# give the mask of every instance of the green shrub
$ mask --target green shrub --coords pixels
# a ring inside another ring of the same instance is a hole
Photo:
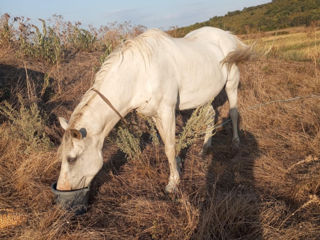
[[[108,56],[109,56],[113,49],[112,48],[112,44],[107,44],[105,47],[105,49],[102,55],[101,55],[99,60],[100,64],[101,65],[102,65]]]
[[[159,138],[158,136],[156,127],[153,120],[152,120],[149,116],[146,120],[149,126],[149,133],[151,137],[153,145],[156,146],[158,146],[160,143]]]
[[[8,47],[10,44],[12,40],[12,34],[13,36],[12,30],[12,26],[10,26],[9,21],[10,17],[8,14],[4,14],[1,18],[0,23],[0,47]]]
[[[46,61],[53,64],[58,62],[62,59],[64,50],[59,37],[51,27],[47,27],[45,20],[39,19],[42,23],[42,32],[37,26],[33,25],[31,26],[35,31],[33,38],[31,40],[26,36],[21,33],[19,38],[20,44],[20,50],[22,54],[29,57],[38,58]]]
[[[69,41],[72,47],[76,49],[76,50],[87,51],[89,52],[94,50],[95,48],[95,44],[97,41],[97,39],[95,35],[88,31],[84,29],[80,29],[76,24],[72,29],[72,32],[69,37]]]
[[[214,129],[214,116],[210,114],[211,102],[203,106],[201,106],[194,110],[194,111],[176,140],[176,155],[178,155],[181,151],[194,143],[205,136],[207,130],[212,132]],[[129,159],[133,159],[137,157],[141,154],[140,139],[142,135],[142,131],[137,129],[136,126],[131,126],[120,125],[117,131],[117,135],[115,141],[118,147],[126,154]],[[142,118],[145,122],[148,127],[148,131],[152,140],[152,144],[157,147],[160,143],[155,125],[151,118],[146,117],[142,116]]]
[[[199,107],[195,109],[191,116],[188,120],[185,126],[179,136],[176,140],[176,154],[177,156],[180,152],[182,150],[193,144],[193,143],[202,138],[203,138],[207,130],[213,131],[214,129],[214,118],[211,114],[207,114],[210,112],[211,105],[211,101],[205,105]],[[209,127],[207,126],[212,126],[211,128],[207,129]]]
[[[128,128],[123,128],[120,126],[117,131],[116,145],[120,148],[122,152],[124,152],[129,159],[133,159],[137,157],[141,154],[140,144],[140,140],[138,139],[142,136],[137,136],[134,134],[130,132]]]

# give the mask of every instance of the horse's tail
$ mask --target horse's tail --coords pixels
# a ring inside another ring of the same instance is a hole
[[[234,64],[238,65],[240,63],[247,61],[252,60],[256,58],[256,55],[254,51],[253,50],[253,45],[251,46],[246,45],[240,42],[238,45],[237,49],[230,52],[228,54],[221,62],[223,66],[225,63],[229,72],[231,68]]]

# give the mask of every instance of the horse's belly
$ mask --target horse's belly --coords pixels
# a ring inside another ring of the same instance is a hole
[[[191,109],[205,104],[214,99],[220,92],[223,88],[226,82],[226,78],[224,77],[222,72],[216,71],[214,76],[213,74],[202,76],[186,77],[180,90],[179,91],[178,108],[181,110]]]
[[[222,90],[223,86],[223,85],[218,88],[211,89],[206,91],[203,91],[199,93],[189,93],[186,97],[182,96],[180,97],[178,106],[179,110],[183,110],[192,109],[205,104],[209,102],[209,101],[213,101],[214,99],[219,93]]]

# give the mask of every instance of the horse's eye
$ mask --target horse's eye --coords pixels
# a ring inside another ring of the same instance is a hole
[[[74,163],[77,159],[77,157],[69,157],[71,156],[67,157],[67,160],[69,164]]]

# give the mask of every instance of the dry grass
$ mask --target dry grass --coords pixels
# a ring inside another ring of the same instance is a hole
[[[315,27],[311,27],[296,31],[290,29],[275,32],[271,35],[262,36],[253,40],[248,40],[248,42],[256,41],[256,48],[260,51],[269,56],[275,57],[287,60],[302,61],[311,61],[319,63],[320,55],[320,31]]]
[[[175,195],[168,195],[164,191],[168,176],[168,165],[163,149],[163,145],[159,144],[154,128],[150,137],[138,132],[132,132],[145,142],[140,149],[139,157],[127,162],[114,141],[109,137],[104,150],[105,166],[94,182],[93,193],[90,199],[90,209],[86,214],[76,217],[54,205],[50,185],[59,175],[59,165],[55,154],[62,132],[58,126],[56,115],[68,117],[82,94],[90,85],[103,51],[79,52],[67,61],[54,66],[25,59],[18,59],[6,49],[1,51],[0,65],[1,93],[1,100],[7,100],[18,113],[20,105],[15,96],[18,91],[25,97],[25,113],[30,112],[32,104],[36,104],[38,110],[49,116],[46,122],[39,121],[54,147],[44,148],[36,141],[33,147],[34,151],[24,151],[30,146],[24,138],[9,133],[15,127],[16,131],[23,131],[23,124],[12,125],[17,117],[10,121],[1,116],[0,136],[0,239],[7,239],[282,239],[320,239],[320,97],[299,98],[294,101],[276,101],[301,96],[320,95],[319,66],[313,62],[296,62],[274,57],[262,58],[255,62],[241,65],[241,82],[239,96],[241,150],[236,153],[231,151],[232,128],[228,125],[213,136],[213,146],[205,157],[199,156],[203,140],[198,140],[183,151],[183,170],[179,192]],[[223,93],[214,101],[218,122],[225,120],[229,108]],[[51,91],[48,98],[41,98],[42,80],[46,72],[50,77]],[[33,85],[35,101],[28,99],[24,86],[26,79],[25,65],[28,72],[28,81]],[[178,130],[183,129],[182,117],[178,115]],[[133,119],[144,130],[151,126]]]

